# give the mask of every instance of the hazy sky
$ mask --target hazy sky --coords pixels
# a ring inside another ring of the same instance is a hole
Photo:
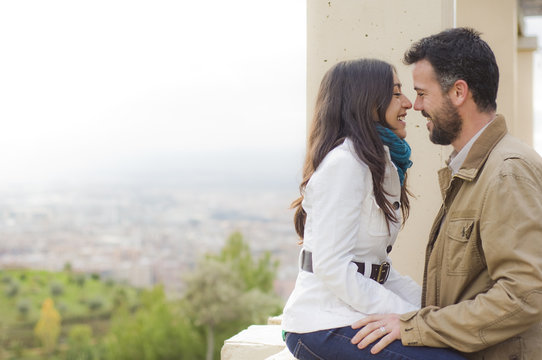
[[[306,18],[305,1],[278,0],[268,1],[243,0],[231,2],[221,0],[171,1],[103,0],[90,1],[30,0],[0,2],[0,116],[2,127],[0,133],[0,183],[74,177],[96,169],[109,169],[161,158],[162,154],[223,154],[245,148],[248,153],[262,151],[302,152],[305,132],[305,88]],[[542,34],[541,23],[527,20],[529,32]],[[542,81],[535,81],[535,97],[540,98]],[[536,69],[542,75],[542,56],[537,54]],[[538,113],[542,114],[542,103],[535,101]],[[538,125],[537,136],[542,141],[542,130]]]
[[[50,174],[98,166],[103,162],[110,164],[151,154],[186,152],[191,153],[248,149],[256,150],[302,148],[305,130],[305,2],[285,0],[265,1],[244,0],[232,2],[220,0],[200,1],[136,1],[132,0],[82,1],[5,1],[0,3],[0,114],[3,126],[0,135],[0,155],[1,181],[45,177]]]

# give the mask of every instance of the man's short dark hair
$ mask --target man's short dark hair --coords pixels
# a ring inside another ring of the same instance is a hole
[[[410,49],[405,52],[403,62],[409,65],[425,59],[432,65],[443,92],[446,93],[456,81],[461,79],[466,81],[473,95],[474,101],[477,105],[479,111],[484,112],[495,111],[499,77],[499,71],[494,54],[488,44],[480,38],[480,33],[470,28],[455,28],[445,30],[437,34],[422,39],[413,44]]]

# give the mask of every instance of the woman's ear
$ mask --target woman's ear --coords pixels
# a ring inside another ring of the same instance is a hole
[[[465,81],[460,79],[456,81],[448,92],[449,97],[451,101],[455,106],[459,106],[463,104],[467,99],[469,94],[469,89],[468,85]]]

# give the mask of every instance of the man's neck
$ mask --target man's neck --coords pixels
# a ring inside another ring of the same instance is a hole
[[[462,128],[460,133],[456,140],[454,140],[451,144],[456,152],[459,153],[464,146],[468,143],[471,138],[475,135],[485,126],[495,118],[496,113],[497,112],[493,111],[489,113],[474,112],[467,115],[462,115]]]

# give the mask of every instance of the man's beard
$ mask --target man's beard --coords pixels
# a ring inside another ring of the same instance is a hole
[[[422,115],[431,119],[433,126],[430,132],[430,139],[433,143],[441,145],[449,145],[458,137],[462,127],[462,120],[460,115],[457,110],[453,105],[447,96],[442,107],[434,112],[433,116],[429,116],[425,111],[422,111]]]

